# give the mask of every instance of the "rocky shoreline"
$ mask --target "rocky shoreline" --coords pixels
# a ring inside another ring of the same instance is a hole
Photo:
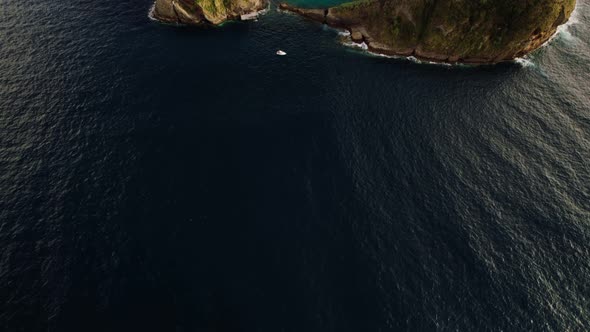
[[[560,25],[566,22],[573,8],[561,7],[561,13],[555,17],[551,25],[544,29],[538,28],[533,31],[517,44],[512,42],[506,50],[491,50],[487,52],[460,51],[454,52],[453,45],[444,45],[444,36],[442,46],[433,47],[423,42],[420,37],[424,38],[424,32],[431,24],[427,20],[420,29],[416,28],[417,24],[417,19],[411,16],[409,7],[404,7],[403,0],[397,4],[401,9],[400,11],[416,30],[421,30],[418,37],[407,43],[399,43],[394,39],[385,38],[381,32],[391,27],[384,23],[380,30],[375,28],[375,21],[387,15],[379,11],[378,6],[382,6],[379,1],[370,1],[360,2],[361,6],[348,9],[346,5],[331,8],[313,9],[301,8],[284,3],[278,5],[281,10],[291,12],[334,28],[349,31],[352,42],[366,45],[369,52],[386,56],[414,57],[419,60],[441,63],[490,64],[512,61],[525,55],[540,47],[553,37]],[[442,30],[447,35],[444,25],[440,24],[433,30]],[[484,40],[490,36],[483,35],[481,39]],[[456,27],[446,28],[452,32]],[[444,51],[444,52],[437,51],[437,47]],[[475,22],[481,25],[486,22]],[[436,21],[436,17],[431,19]],[[468,53],[472,52],[475,56]]]
[[[207,26],[216,26],[224,23],[228,21],[243,21],[256,19],[258,15],[262,14],[268,10],[270,3],[268,0],[245,0],[234,2],[229,2],[229,6],[222,0],[200,0],[196,1],[188,0],[156,0],[149,16],[155,20],[165,23],[184,25]]]
[[[284,3],[279,5],[279,10],[291,12],[334,28],[349,31],[352,42],[365,45],[369,52],[386,56],[412,57],[423,61],[444,63],[491,64],[509,61],[522,57],[542,46],[554,36],[560,25],[566,23],[575,7],[576,0],[534,0],[530,3],[516,2],[512,0],[488,0],[484,1],[462,0],[357,0],[334,7],[314,9],[301,8]],[[255,19],[270,7],[270,0],[156,0],[150,17],[161,22],[184,25],[217,26],[229,21],[241,21]]]

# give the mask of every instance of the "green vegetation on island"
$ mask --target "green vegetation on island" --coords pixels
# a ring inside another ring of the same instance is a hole
[[[566,22],[574,9],[576,0],[383,0],[359,0],[328,9],[304,9],[282,4],[281,8],[292,11],[332,26],[350,30],[353,40],[365,42],[372,51],[386,54],[414,56],[435,61],[458,62],[493,63],[513,59],[526,54],[536,49],[544,43],[555,33],[558,26]]]
[[[156,0],[153,12],[154,17],[163,22],[175,23],[193,25],[218,25],[228,20],[238,20],[253,14],[268,7],[268,0]]]
[[[559,26],[567,21],[575,7],[576,0],[358,0],[330,8],[313,9],[299,8],[286,4],[280,4],[282,9],[292,11],[328,25],[349,30],[354,41],[365,42],[371,51],[385,54],[411,56],[436,61],[478,63],[494,63],[513,59],[525,55],[538,48],[553,36]],[[165,22],[202,25],[218,25],[228,20],[253,19],[258,11],[268,8],[269,0],[156,0],[153,13],[155,18]]]

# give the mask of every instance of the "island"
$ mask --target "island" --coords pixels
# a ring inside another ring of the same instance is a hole
[[[329,8],[312,9],[295,7],[288,4],[280,4],[281,9],[299,14],[313,20],[336,28],[348,30],[353,41],[365,44],[371,52],[388,55],[411,56],[431,61],[455,63],[496,63],[521,57],[540,47],[554,35],[558,27],[567,22],[575,7],[575,0],[360,0]]]
[[[248,20],[255,19],[258,13],[268,8],[269,4],[269,0],[156,0],[152,12],[152,17],[162,22],[189,25],[219,25],[229,20]]]
[[[282,10],[292,12],[335,28],[349,30],[352,41],[364,44],[369,51],[385,55],[410,56],[436,62],[485,64],[507,61],[526,55],[547,42],[556,32],[559,26],[567,22],[575,7],[576,0],[358,0],[333,7],[313,9],[297,7],[284,3],[279,6]],[[247,20],[256,18],[258,13],[269,7],[269,0],[156,0],[152,13],[154,18],[164,22],[191,25],[219,25],[229,20]]]

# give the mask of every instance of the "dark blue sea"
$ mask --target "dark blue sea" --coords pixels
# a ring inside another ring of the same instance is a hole
[[[476,67],[435,65],[369,55],[340,43],[338,32],[273,8],[257,22],[227,24],[220,28],[201,29],[161,25],[147,18],[152,0],[40,0],[36,1],[0,0],[0,331],[159,331],[295,331],[585,331],[590,326],[590,0],[580,0],[573,18],[545,48],[515,63]],[[276,57],[276,49],[286,50],[288,57]]]

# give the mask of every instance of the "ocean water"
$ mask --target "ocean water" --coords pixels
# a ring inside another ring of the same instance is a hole
[[[0,6],[0,331],[585,331],[590,325],[590,46],[590,1],[580,0],[574,19],[543,49],[515,63],[477,67],[431,65],[373,56],[339,44],[337,31],[273,9],[258,21],[209,29],[163,26],[146,17],[152,0],[111,0],[29,1],[3,0]],[[285,58],[273,54],[280,48],[289,53]]]

